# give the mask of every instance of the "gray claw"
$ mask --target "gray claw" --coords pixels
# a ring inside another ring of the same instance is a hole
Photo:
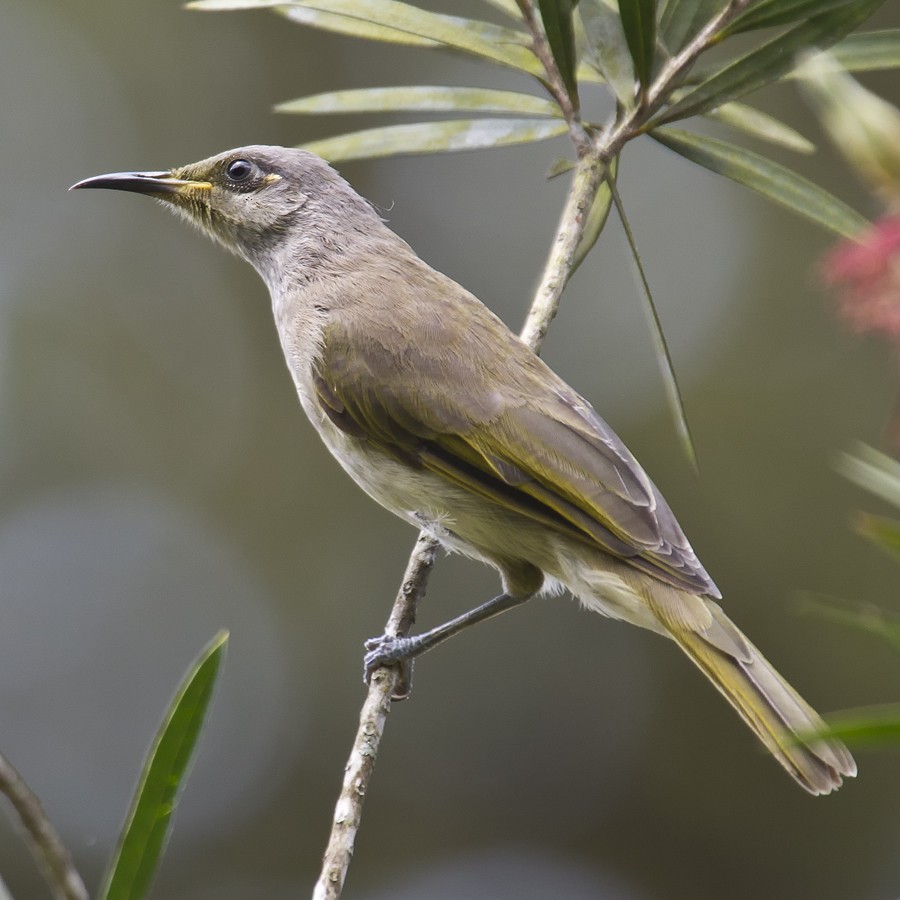
[[[377,669],[383,666],[395,666],[399,668],[399,676],[392,695],[392,700],[402,700],[407,698],[411,692],[413,660],[405,658],[411,642],[409,638],[397,637],[384,635],[365,641],[364,672],[364,683],[369,684],[372,676]]]

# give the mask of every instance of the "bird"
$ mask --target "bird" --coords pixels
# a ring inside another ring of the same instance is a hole
[[[139,193],[156,199],[255,268],[269,291],[280,343],[302,407],[331,454],[362,489],[384,507],[434,538],[446,549],[486,563],[499,573],[503,592],[465,615],[416,636],[377,638],[367,644],[366,670],[419,656],[469,626],[539,596],[568,590],[585,608],[671,638],[728,701],[769,752],[807,792],[826,795],[856,773],[856,764],[845,746],[720,608],[720,591],[699,560],[662,494],[622,441],[586,399],[559,376],[472,293],[422,260],[328,162],[302,149],[253,144],[167,171],[114,173],[81,180],[72,189],[112,189]]]

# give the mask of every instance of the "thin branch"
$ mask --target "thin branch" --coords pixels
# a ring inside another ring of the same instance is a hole
[[[713,44],[718,34],[734,20],[749,4],[749,0],[732,0],[713,17],[680,52],[668,60],[641,99],[640,103],[629,111],[608,130],[600,135],[594,142],[602,160],[607,163],[620,152],[624,145],[639,134],[677,86],[682,78],[690,69],[699,56]]]
[[[44,811],[38,798],[31,790],[16,770],[4,756],[0,755],[0,792],[6,795],[18,815],[35,855],[39,861],[54,897],[58,900],[88,900],[88,892],[74,865],[71,855]]]
[[[550,325],[557,312],[561,295],[570,274],[575,253],[583,234],[588,214],[600,184],[604,168],[592,152],[581,158],[575,170],[569,192],[541,279],[520,336],[533,351],[539,352]]]
[[[547,39],[543,25],[532,0],[516,0],[517,4],[532,38],[532,49],[545,71],[547,78],[545,85],[558,105],[569,128],[570,135],[579,157],[583,156],[589,149],[589,140],[578,111],[560,73]]]
[[[361,711],[359,727],[346,767],[341,791],[336,804],[331,834],[323,859],[323,867],[313,893],[313,900],[336,900],[340,898],[353,852],[369,782],[374,769],[380,742],[393,697],[405,694],[402,668],[382,666],[375,671],[370,680],[367,696]],[[385,630],[386,635],[406,636],[414,623],[417,604],[424,595],[438,545],[434,539],[423,532],[419,536],[412,553]]]

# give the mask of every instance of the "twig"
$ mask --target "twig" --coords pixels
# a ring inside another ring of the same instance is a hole
[[[374,769],[380,741],[391,705],[391,698],[397,693],[402,674],[398,667],[381,667],[372,674],[367,696],[361,711],[359,727],[346,767],[341,791],[335,809],[331,834],[323,859],[323,867],[313,893],[313,900],[336,900],[340,897],[352,855],[370,778]],[[417,604],[424,595],[438,545],[435,540],[423,532],[419,536],[412,553],[385,630],[390,636],[406,636],[414,623]]]
[[[656,112],[669,96],[700,55],[711,46],[719,32],[732,22],[749,5],[749,0],[732,0],[710,20],[686,46],[663,66],[653,83],[642,97],[640,103],[615,122],[610,129],[597,137],[593,145],[603,161],[607,163],[620,152],[626,143],[641,133]]]
[[[0,791],[7,796],[22,823],[34,853],[41,864],[47,881],[55,898],[59,900],[88,900],[88,893],[82,880],[75,867],[71,856],[43,809],[39,800],[8,760],[0,753]]]
[[[589,149],[589,139],[581,120],[579,111],[576,105],[577,97],[570,96],[548,42],[542,21],[535,7],[533,0],[515,0],[532,37],[532,49],[545,71],[547,78],[545,85],[558,105],[569,128],[570,135],[579,157],[583,156]]]
[[[588,212],[599,188],[603,168],[594,154],[590,153],[579,159],[570,187],[569,192],[541,279],[520,336],[533,351],[539,352],[550,325],[557,312],[561,295],[570,273],[575,252],[583,235]]]

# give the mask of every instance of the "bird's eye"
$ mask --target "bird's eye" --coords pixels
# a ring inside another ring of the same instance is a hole
[[[244,159],[235,159],[228,164],[226,168],[226,174],[231,181],[239,183],[249,181],[255,170],[254,164]]]

